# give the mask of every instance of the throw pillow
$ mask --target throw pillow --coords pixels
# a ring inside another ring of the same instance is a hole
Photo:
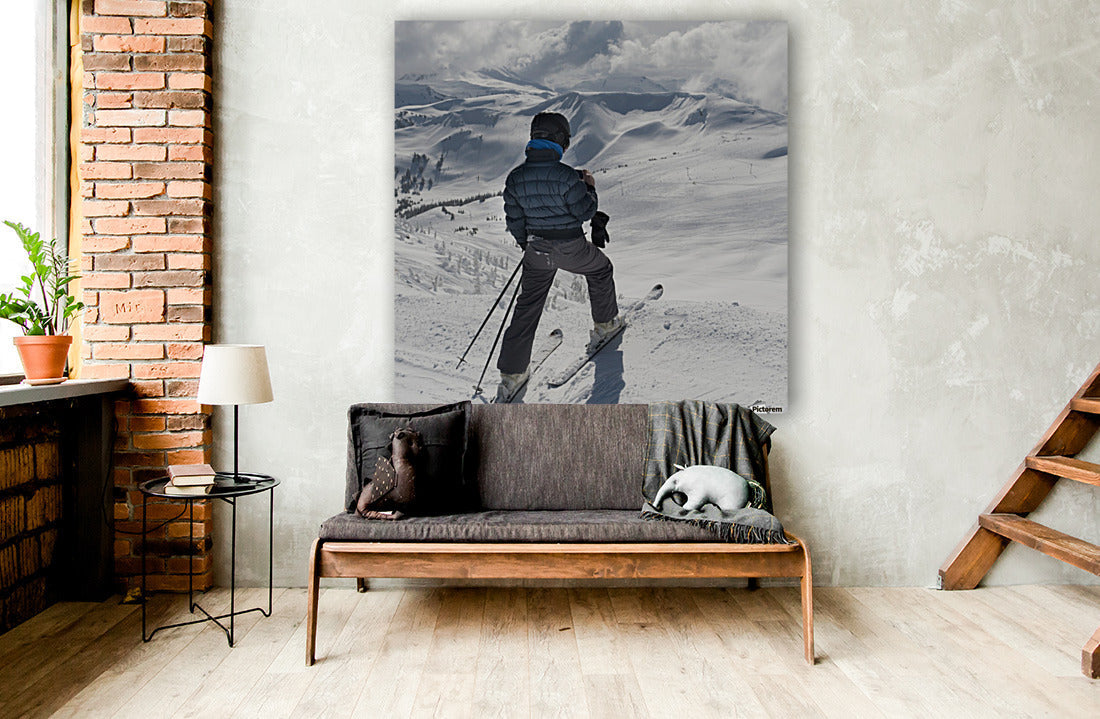
[[[468,511],[476,502],[472,486],[466,482],[465,463],[470,401],[434,407],[420,412],[392,412],[355,404],[349,411],[349,439],[352,445],[349,472],[354,474],[346,495],[346,510],[356,512],[356,501],[362,488],[375,474],[379,458],[391,459],[391,436],[398,428],[408,428],[419,434],[421,448],[418,456],[415,511],[420,514],[438,514]]]

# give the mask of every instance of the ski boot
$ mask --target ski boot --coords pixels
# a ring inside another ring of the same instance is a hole
[[[603,322],[596,322],[593,328],[590,332],[590,339],[588,345],[589,350],[598,347],[611,337],[621,331],[624,326],[624,322],[621,315],[617,315],[609,321]]]
[[[528,381],[529,374],[527,371],[515,374],[501,372],[501,378],[494,403],[510,403],[516,396],[524,384]]]

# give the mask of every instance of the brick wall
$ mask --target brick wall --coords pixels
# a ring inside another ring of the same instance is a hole
[[[0,408],[0,634],[42,610],[48,605],[49,584],[62,513],[62,495],[58,413],[47,409],[24,407]]]
[[[82,0],[80,22],[83,100],[81,111],[78,169],[83,298],[86,304],[79,375],[86,378],[129,378],[134,388],[132,398],[117,403],[118,435],[114,457],[116,573],[132,585],[141,568],[138,560],[141,498],[136,484],[162,473],[166,464],[208,461],[210,444],[209,417],[195,401],[203,343],[210,340],[211,94],[210,3],[197,0]],[[155,558],[148,563],[151,589],[186,589],[188,522],[170,521],[150,536]],[[211,584],[210,531],[212,511],[205,503],[196,506],[199,587]],[[182,504],[164,501],[149,504],[149,526],[158,525],[178,515]]]

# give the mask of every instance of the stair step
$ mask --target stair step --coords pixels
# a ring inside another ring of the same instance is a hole
[[[1055,456],[1028,456],[1025,461],[1027,466],[1032,469],[1100,487],[1100,465],[1069,457]]]
[[[1073,398],[1070,403],[1070,408],[1075,411],[1093,414],[1100,414],[1100,398]]]
[[[981,514],[979,518],[979,525],[989,531],[1094,574],[1100,575],[1100,547],[1075,537],[1063,533],[1015,514]]]

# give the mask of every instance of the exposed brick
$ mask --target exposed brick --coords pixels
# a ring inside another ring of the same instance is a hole
[[[100,364],[86,363],[81,366],[80,377],[84,379],[128,379],[130,375],[130,368],[128,364]]]
[[[136,254],[108,253],[95,256],[94,266],[97,271],[143,271],[162,270],[166,268],[165,255],[153,254]]]
[[[95,100],[94,104],[97,109],[133,109],[133,94],[128,92],[99,92],[90,94]]]
[[[189,17],[187,18],[138,19],[133,20],[133,29],[135,34],[170,35],[211,35],[210,24],[204,17]]]
[[[105,17],[89,15],[81,18],[80,24],[80,28],[83,33],[98,34],[129,34],[133,31],[128,17]]]
[[[170,232],[175,233],[198,234],[206,233],[207,229],[207,224],[205,219],[201,218],[188,218],[170,217],[168,220],[168,227]]]
[[[205,246],[204,237],[200,235],[153,235],[149,236],[136,236],[132,238],[135,252],[202,252]]]
[[[203,110],[168,110],[168,124],[172,126],[203,126],[207,124],[209,117],[208,113]]]
[[[93,355],[94,359],[147,360],[159,360],[164,358],[164,345],[153,343],[127,343],[123,344],[109,343],[96,343],[93,347]]]
[[[90,145],[80,145],[78,148],[77,157],[78,161],[84,163],[93,161],[95,158],[95,147]]]
[[[168,308],[166,320],[170,323],[200,323],[204,321],[205,317],[205,307],[196,305],[191,305],[187,306],[172,306]]]
[[[80,196],[89,198],[93,196],[94,192],[94,183],[88,180],[80,180]]]
[[[197,575],[212,569],[212,556],[209,554],[203,554],[186,557],[175,557],[169,558],[166,562],[166,571],[170,574],[185,574],[193,570]],[[193,523],[183,523],[183,532],[181,536],[189,536],[187,531],[188,525]]]
[[[181,180],[177,181],[172,181],[167,184],[167,194],[171,197],[202,197],[206,199],[212,199],[212,186],[208,183],[201,181],[188,181]]]
[[[148,52],[154,52],[162,54],[134,55],[133,62],[134,69],[138,71],[163,71],[167,72],[180,71],[204,71],[207,66],[207,59],[205,54],[195,53],[181,53],[163,54],[164,47],[157,50]],[[164,43],[164,37],[148,36],[142,36],[142,38],[157,39]]]
[[[90,71],[98,71],[102,70],[115,71],[122,71],[130,69],[130,56],[113,52],[105,53],[92,53],[84,52],[82,59],[85,70]]]
[[[134,213],[141,215],[186,215],[191,216],[204,214],[205,201],[192,199],[172,199],[166,200],[154,199],[137,201],[133,203]]]
[[[200,414],[200,407],[195,400],[173,399],[140,399],[133,402],[134,412],[140,414],[166,414],[183,415]]]
[[[193,0],[171,0],[168,4],[168,14],[173,17],[208,17],[208,7],[207,3]]]
[[[205,174],[205,164],[196,162],[164,162],[160,163],[134,163],[133,168],[134,177],[141,179],[183,179],[202,178]]]
[[[167,429],[176,431],[191,430],[203,430],[208,429],[210,423],[207,415],[199,414],[194,415],[178,416],[170,416],[166,418],[166,425]]]
[[[35,471],[33,450],[31,446],[26,445],[12,448],[0,450],[0,489],[7,489],[33,480]]]
[[[122,216],[128,214],[130,203],[126,201],[105,201],[83,200],[81,203],[81,211],[84,216],[89,217]]]
[[[144,341],[178,342],[185,341],[202,341],[204,337],[203,325],[179,324],[150,324],[148,325],[135,325],[132,329],[134,339]]]
[[[116,465],[130,467],[161,467],[165,466],[165,461],[162,453],[152,452],[138,452],[117,452],[115,456]],[[154,399],[147,400],[138,400],[144,402],[163,402],[168,400]]]
[[[106,143],[129,143],[131,140],[131,130],[128,128],[104,128],[86,127],[80,129],[80,138],[81,142],[89,144]]]
[[[98,72],[95,77],[97,89],[120,90],[158,90],[166,87],[166,78],[164,73],[160,72]]]
[[[134,142],[192,144],[200,144],[212,146],[213,142],[213,136],[211,130],[205,127],[201,128],[166,127],[162,128],[134,128]]]
[[[207,96],[201,92],[190,90],[182,91],[142,91],[134,93],[134,102],[137,107],[145,108],[192,109],[199,109],[207,107]],[[190,123],[181,123],[173,122],[172,125],[187,124],[203,124],[198,122]]]
[[[167,254],[167,265],[168,269],[173,270],[180,269],[203,270],[211,268],[211,262],[208,254],[186,253],[188,254]],[[173,314],[169,314],[169,321],[175,321],[177,317]]]
[[[96,272],[92,273],[85,273],[82,278],[82,287],[85,289],[122,289],[130,287],[130,276],[128,273],[116,272]]]
[[[87,342],[112,341],[125,341],[129,339],[130,331],[128,326],[86,325],[83,330],[84,338]]]
[[[134,290],[127,292],[103,292],[100,297],[101,321],[112,324],[138,324],[163,322],[165,318],[165,293],[157,290]]]
[[[213,149],[204,145],[171,145],[168,149],[168,159],[171,161],[199,161],[212,164],[213,156]]]
[[[165,346],[167,358],[175,360],[201,360],[203,353],[203,344],[196,342],[192,343],[169,343]],[[181,430],[181,427],[176,428]]]
[[[163,53],[165,49],[165,40],[164,36],[142,35],[94,35],[93,40],[93,50],[98,53]],[[140,55],[134,58],[134,66],[136,70],[154,70],[160,68],[148,67],[139,67],[138,59]],[[164,68],[168,69],[186,69],[184,68]]]
[[[129,235],[138,234],[161,233],[165,232],[167,228],[165,219],[153,217],[129,217],[125,218],[105,218],[93,220],[94,231],[98,234],[120,234]]]
[[[170,538],[178,538],[193,537],[197,539],[205,537],[207,533],[205,524],[201,522],[188,522],[183,520],[171,523],[166,528],[166,536]]]
[[[125,144],[127,145],[101,145],[97,151],[97,159],[102,160],[158,161],[164,161],[167,156],[167,148],[159,145]]]
[[[134,287],[160,287],[201,286],[205,281],[204,271],[192,271],[178,270],[176,271],[148,272],[134,273],[133,278]]]
[[[209,45],[209,38],[204,36],[169,36],[167,39],[167,52],[172,53],[206,53]]]
[[[155,109],[131,109],[127,110],[95,110],[95,124],[102,126],[124,126],[131,127],[154,126],[163,126],[166,122],[166,111]]]
[[[130,244],[129,238],[122,236],[86,236],[82,241],[82,250],[86,253],[100,253],[120,251],[128,248]]]
[[[127,163],[113,162],[92,162],[90,163],[81,163],[79,167],[80,176],[85,179],[130,179],[133,175],[133,169],[131,165]]]
[[[135,448],[142,449],[181,449],[199,446],[203,443],[203,432],[182,432],[180,433],[163,433],[135,434],[133,438]]]
[[[171,464],[203,463],[208,461],[206,450],[196,449],[183,449],[185,450],[169,451],[166,455],[166,460]],[[195,506],[195,519],[203,518],[210,510],[200,510],[198,505]]]
[[[167,80],[167,87],[171,90],[201,90],[208,93],[212,91],[212,78],[207,73],[181,72],[168,73]]]
[[[165,417],[157,416],[138,416],[129,418],[129,431],[140,431],[153,432],[164,431],[167,427],[167,422]]]
[[[165,392],[168,396],[175,397],[189,397],[193,398],[197,396],[198,386],[198,380],[165,380]]]
[[[165,389],[163,380],[135,380],[131,379],[130,384],[135,397],[146,398],[156,398],[165,396]]]
[[[166,186],[163,182],[131,182],[120,184],[96,183],[94,195],[98,198],[147,198],[164,194]]]
[[[167,301],[169,305],[182,305],[209,304],[211,298],[209,291],[203,288],[169,288],[167,291]]]
[[[94,0],[94,11],[96,15],[146,16],[162,17],[167,14],[167,3],[162,0]]]

